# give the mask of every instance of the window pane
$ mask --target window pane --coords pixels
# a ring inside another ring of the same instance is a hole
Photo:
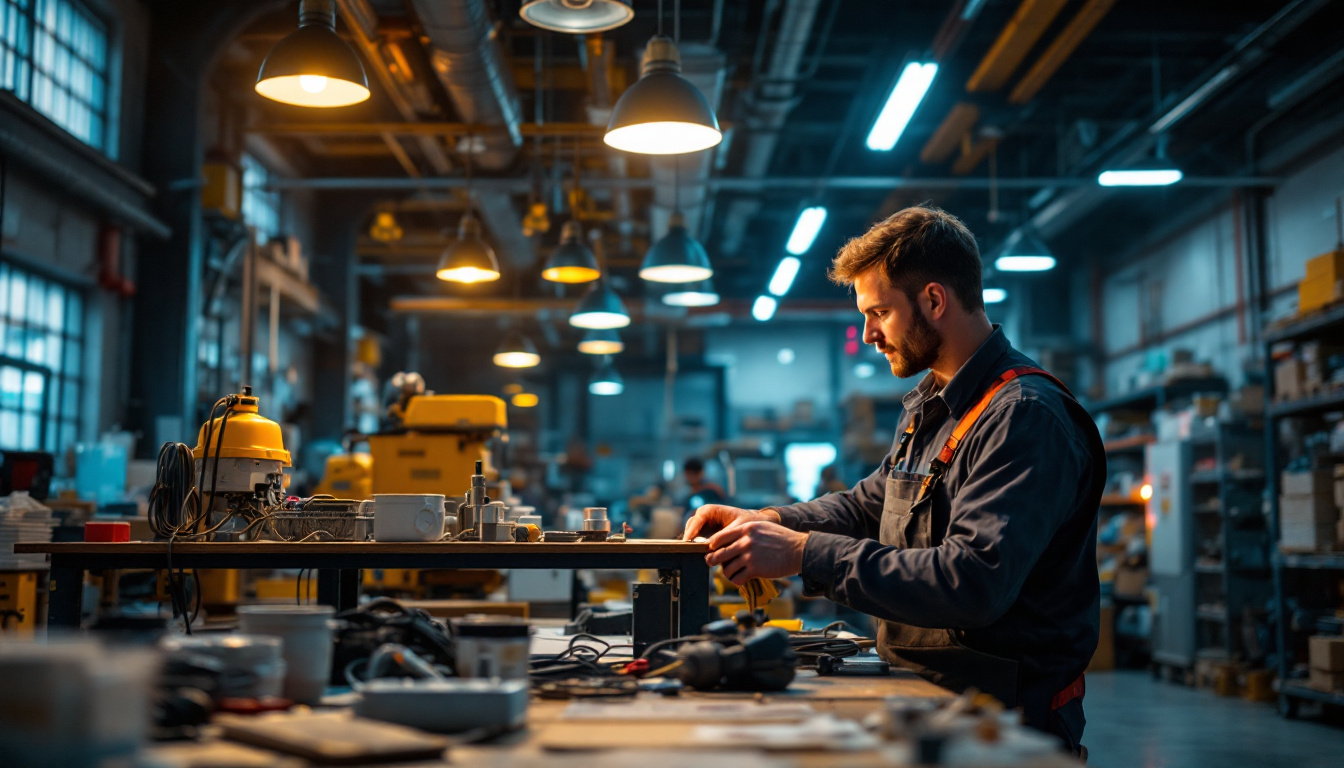
[[[1,367],[0,372],[0,408],[17,410],[21,406],[22,386],[22,373],[19,369],[11,367]]]
[[[3,352],[6,356],[17,359],[22,359],[24,352],[24,334],[22,328],[10,324],[5,330],[6,332],[3,341]]]
[[[39,362],[54,371],[61,371],[63,339],[59,333],[54,331],[47,334],[45,340],[45,358]]]
[[[30,276],[26,299],[27,313],[28,322],[33,325],[40,325],[44,320],[46,286],[45,281],[39,278]]]
[[[9,316],[16,319],[22,319],[26,312],[27,282],[21,275],[14,275],[11,281],[10,306]]]
[[[35,413],[42,413],[44,404],[45,378],[42,374],[30,371],[25,373],[23,385],[23,410]]]
[[[10,290],[10,271],[6,265],[0,264],[0,318],[6,317],[8,313]]]
[[[32,330],[28,330],[26,334],[24,359],[35,364],[40,364],[44,362],[46,358],[46,347],[44,335],[40,331]]]
[[[58,331],[62,328],[64,320],[64,290],[53,284],[47,295],[47,310],[45,323],[47,327]]]
[[[50,451],[57,451],[59,444],[59,422],[52,418],[48,418],[46,424],[45,435],[43,441],[42,449]]]
[[[0,411],[0,447],[6,447],[12,449],[20,448],[19,423],[19,415],[17,411],[7,411]]]
[[[62,403],[60,415],[64,418],[71,419],[77,418],[79,410],[79,393],[80,387],[76,384],[71,383],[67,381],[63,387],[61,395]]]
[[[21,418],[21,431],[19,445],[21,450],[36,450],[40,449],[39,420],[38,414],[23,414]]]
[[[78,293],[71,291],[66,294],[66,320],[64,329],[67,334],[78,338],[82,337],[83,327],[82,296]]]
[[[81,354],[81,344],[74,342],[70,342],[65,345],[65,361],[61,371],[68,376],[80,376],[82,365]]]
[[[77,439],[77,429],[74,423],[70,422],[62,422],[60,430],[60,441],[57,448],[68,447],[73,446]]]

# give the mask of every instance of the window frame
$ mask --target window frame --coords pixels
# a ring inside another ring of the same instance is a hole
[[[0,287],[7,294],[0,297],[0,369],[13,368],[25,375],[35,373],[44,377],[42,403],[37,411],[28,408],[20,385],[17,405],[6,404],[0,393],[0,424],[5,414],[15,414],[18,431],[14,436],[0,429],[0,450],[37,450],[58,453],[73,446],[81,437],[90,373],[87,360],[88,340],[87,315],[89,308],[87,292],[81,286],[59,279],[8,258],[0,258],[0,272],[7,277]],[[52,289],[58,290],[61,296],[59,329],[51,323],[49,303],[46,320],[34,322],[26,305],[22,316],[15,317],[11,303],[16,276],[24,282],[25,306],[30,299],[34,280],[43,286],[42,301],[49,302]],[[54,336],[60,339],[60,348],[41,363],[29,359],[24,348],[16,358],[9,351],[10,334],[16,332],[24,345],[36,335],[48,341]],[[37,417],[37,441],[35,445],[23,442],[23,417],[33,414]],[[50,362],[54,357],[57,363],[53,366]]]

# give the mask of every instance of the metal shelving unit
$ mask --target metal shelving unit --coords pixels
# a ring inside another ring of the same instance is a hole
[[[1279,711],[1286,717],[1296,717],[1301,701],[1310,701],[1344,706],[1344,694],[1325,692],[1308,687],[1302,680],[1289,678],[1297,662],[1306,659],[1306,637],[1300,633],[1294,633],[1288,607],[1289,600],[1328,600],[1332,585],[1344,569],[1344,553],[1290,553],[1275,551],[1270,560],[1275,610],[1274,622],[1279,662]],[[1326,413],[1344,411],[1344,390],[1333,390],[1297,400],[1276,401],[1272,388],[1267,387],[1265,438],[1267,462],[1266,485],[1269,497],[1269,530],[1276,543],[1280,528],[1279,473],[1287,463],[1276,422],[1288,419],[1319,422]],[[1343,304],[1326,310],[1270,328],[1264,336],[1264,355],[1267,382],[1275,382],[1272,348],[1279,343],[1322,339],[1344,344],[1344,308]]]

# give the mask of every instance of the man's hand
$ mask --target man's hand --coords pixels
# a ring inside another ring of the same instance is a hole
[[[741,586],[754,577],[780,578],[800,573],[803,559],[803,551],[808,537],[808,533],[792,531],[776,523],[756,520],[737,524],[720,531],[708,540],[711,551],[705,558],[709,566],[722,565],[724,574],[733,584]]]
[[[746,522],[754,521],[781,522],[778,513],[773,510],[752,510],[717,504],[708,504],[698,508],[696,512],[687,522],[682,540],[690,541],[707,529],[718,528],[727,529]]]

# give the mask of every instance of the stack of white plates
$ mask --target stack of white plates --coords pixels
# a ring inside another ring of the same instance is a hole
[[[44,568],[47,564],[47,556],[43,554],[14,554],[13,545],[18,542],[50,542],[54,523],[49,510],[44,512],[10,513],[6,515],[0,511],[0,568],[9,569]]]

